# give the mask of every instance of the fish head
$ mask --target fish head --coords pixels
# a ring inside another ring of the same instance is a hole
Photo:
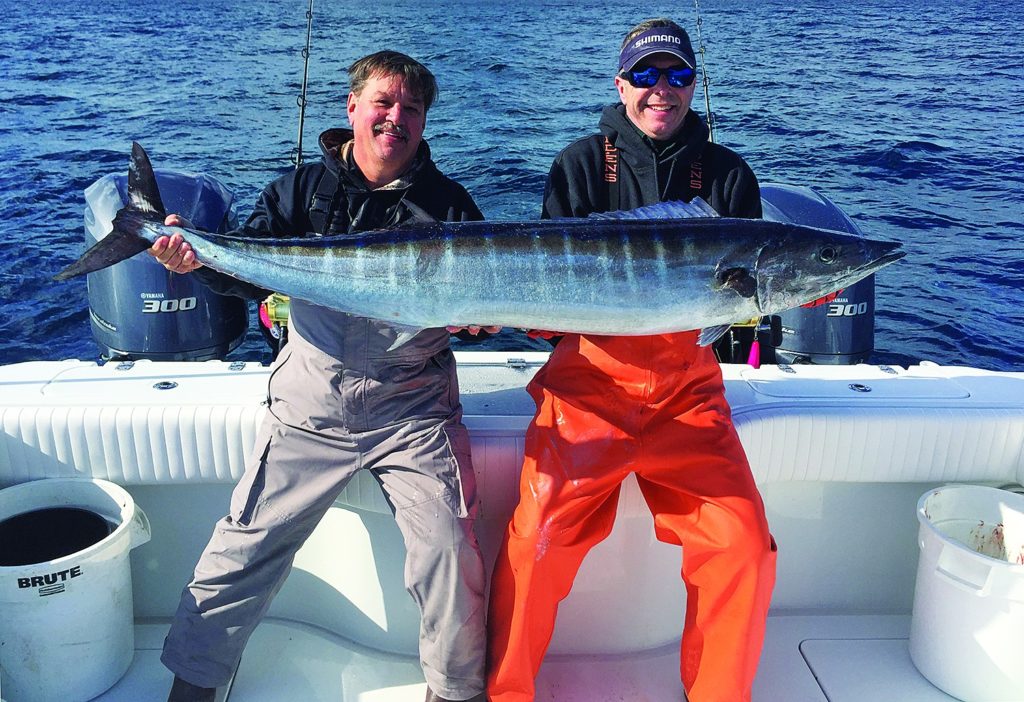
[[[758,307],[763,314],[771,314],[797,307],[849,286],[903,257],[905,253],[899,250],[902,245],[897,242],[869,239],[845,233],[799,226],[789,226],[787,230],[764,245],[759,252],[756,269]]]

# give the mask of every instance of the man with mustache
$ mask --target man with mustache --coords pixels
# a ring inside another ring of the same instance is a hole
[[[489,699],[493,702],[528,702],[534,699],[534,683],[553,631],[558,605],[568,594],[585,554],[612,531],[621,482],[632,472],[653,515],[657,539],[683,546],[682,574],[687,594],[680,667],[682,686],[690,702],[749,702],[774,581],[775,545],[769,533],[762,502],[729,414],[720,369],[710,346],[697,346],[697,331],[641,337],[564,336],[528,388],[538,407],[527,433],[519,501],[495,567],[491,589]],[[641,22],[625,36],[614,81],[622,104],[606,107],[600,119],[600,133],[577,141],[559,153],[548,175],[542,217],[577,217],[700,196],[724,217],[761,217],[759,186],[749,166],[731,150],[708,141],[708,128],[690,108],[695,86],[695,56],[686,32],[670,19]]]
[[[400,332],[387,322],[353,316],[295,299],[290,304],[289,341],[277,360],[268,388],[269,409],[243,476],[232,496],[229,514],[220,520],[183,594],[161,658],[176,675],[168,702],[213,701],[218,687],[227,684],[249,638],[287,576],[295,553],[358,469],[370,470],[382,488],[406,542],[406,587],[421,610],[420,654],[429,702],[484,699],[484,569],[474,530],[477,508],[474,476],[447,330],[427,328],[393,349]],[[483,219],[467,190],[438,171],[422,138],[427,113],[436,95],[435,78],[425,67],[402,53],[382,50],[351,65],[347,113],[353,129],[330,129],[320,136],[323,161],[307,164],[267,186],[239,236],[316,236],[390,227],[415,218],[455,221]],[[199,265],[189,244],[176,235],[156,241],[150,252],[171,271],[196,275],[217,292],[261,300],[268,293]],[[173,214],[167,224],[187,224]]]

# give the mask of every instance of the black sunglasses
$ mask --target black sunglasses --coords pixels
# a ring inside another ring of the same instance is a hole
[[[696,75],[695,70],[689,67],[673,68],[660,68],[651,66],[641,70],[622,71],[619,75],[628,81],[635,88],[647,88],[654,87],[658,82],[661,76],[665,76],[669,85],[676,88],[688,87],[694,82]]]

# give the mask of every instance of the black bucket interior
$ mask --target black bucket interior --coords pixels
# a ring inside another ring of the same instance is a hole
[[[10,567],[43,563],[77,553],[97,543],[107,537],[116,527],[101,515],[85,509],[70,507],[55,507],[31,511],[0,521],[0,567]]]

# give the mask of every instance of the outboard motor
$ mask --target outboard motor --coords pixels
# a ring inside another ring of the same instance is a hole
[[[105,359],[204,360],[221,358],[243,341],[248,327],[248,309],[243,299],[214,294],[192,276],[172,273],[147,254],[140,254],[108,268],[89,274],[87,278],[92,333]],[[179,213],[200,229],[216,232],[229,231],[236,226],[237,219],[233,209],[233,194],[219,182],[207,176],[157,170],[156,175],[162,200],[168,213]],[[90,246],[110,232],[114,215],[127,203],[127,176],[107,174],[85,190],[86,205],[85,216],[86,244]]]
[[[820,301],[780,313],[781,339],[775,339],[774,360],[779,363],[803,363],[841,365],[866,362],[873,349],[874,337],[874,275]],[[761,191],[764,219],[834,230],[864,236],[856,224],[832,202],[810,188],[776,184],[762,184]]]

